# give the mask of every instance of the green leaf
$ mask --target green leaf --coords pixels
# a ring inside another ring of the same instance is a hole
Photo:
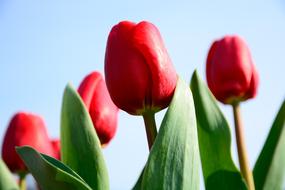
[[[203,173],[206,189],[233,190],[247,189],[245,183],[240,174],[232,159],[231,152],[231,138],[229,126],[225,118],[220,110],[214,97],[211,93],[206,85],[202,81],[198,75],[196,70],[193,74],[191,81],[191,87],[193,94],[197,119],[198,133],[200,153]]]
[[[94,128],[90,116],[85,107],[81,99],[76,90],[71,87],[71,85],[67,85],[64,92],[62,108],[61,119],[61,145],[62,161],[80,175],[89,185],[92,189],[97,190],[109,190],[109,180],[107,170],[101,149],[101,145]]]
[[[199,189],[199,169],[200,163],[195,113],[194,106],[191,92],[185,82],[180,79],[178,80],[174,96],[163,120],[158,134],[152,148],[141,178],[135,187],[137,189],[165,189],[163,190],[174,189],[178,190],[186,189],[190,189],[192,190]]]
[[[68,190],[72,189],[77,190],[92,190],[76,173],[59,161],[53,158],[43,154],[39,153],[31,147],[27,146],[22,147],[17,147],[16,150],[19,155],[24,162],[28,169],[34,177],[40,186],[42,190],[49,190],[53,189]]]
[[[17,184],[12,174],[8,168],[5,164],[3,160],[0,157],[0,190],[17,190],[19,189]]]
[[[258,158],[253,171],[255,184],[257,190],[281,190],[285,188],[284,184],[285,180],[285,99],[274,121],[268,136],[261,152]]]

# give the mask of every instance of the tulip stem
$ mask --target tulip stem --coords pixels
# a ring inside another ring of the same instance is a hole
[[[19,173],[19,186],[20,190],[26,190],[26,173]]]
[[[249,190],[254,190],[255,188],[252,172],[250,169],[247,154],[245,143],[242,120],[241,115],[239,103],[235,103],[231,106],[233,106],[234,119],[235,125],[235,129],[237,148],[238,152],[239,162],[241,173],[247,183],[248,187]]]
[[[146,132],[148,143],[149,149],[150,151],[157,135],[157,131],[155,119],[155,116],[153,112],[147,112],[144,114],[143,115],[145,126]]]

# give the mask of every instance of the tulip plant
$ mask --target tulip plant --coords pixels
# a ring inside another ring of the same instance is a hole
[[[206,63],[206,75],[208,86],[200,78],[197,71],[194,71],[189,85],[177,74],[158,30],[153,24],[144,21],[137,24],[127,21],[123,21],[113,27],[108,38],[105,57],[105,82],[100,72],[93,72],[86,76],[77,90],[69,83],[64,90],[61,114],[60,141],[48,137],[43,120],[37,115],[24,112],[17,113],[12,119],[5,134],[0,163],[0,190],[25,190],[25,177],[28,172],[32,174],[41,190],[106,190],[110,189],[107,169],[102,152],[115,135],[119,108],[131,115],[140,115],[144,120],[148,144],[150,152],[146,163],[132,189],[137,190],[185,189],[194,190],[200,189],[200,167],[203,173],[205,189],[210,190],[281,190],[285,188],[285,100],[274,121],[264,145],[253,169],[249,166],[240,108],[242,102],[255,97],[259,83],[258,74],[251,57],[249,49],[243,39],[237,36],[227,36],[214,42],[209,51]],[[217,101],[231,105],[233,109],[239,164],[239,168],[235,165],[231,153],[231,134],[229,125],[218,105]],[[168,108],[158,131],[157,129],[155,114],[164,108]],[[19,175],[19,183],[16,183],[10,171]]]

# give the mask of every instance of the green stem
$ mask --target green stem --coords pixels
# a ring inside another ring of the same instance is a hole
[[[242,121],[239,103],[232,104],[233,108],[235,125],[236,140],[238,153],[240,168],[242,175],[247,183],[248,187],[249,190],[255,190],[255,187],[252,172],[250,169],[247,154],[243,129]]]
[[[20,190],[26,190],[26,173],[19,173],[19,186]]]
[[[143,114],[143,118],[144,120],[145,126],[147,137],[148,142],[149,150],[151,150],[151,148],[154,142],[157,135],[157,130],[155,120],[155,116],[153,112],[145,112],[147,113]]]

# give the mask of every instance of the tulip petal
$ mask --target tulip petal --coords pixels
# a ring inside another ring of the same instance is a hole
[[[106,146],[112,139],[116,133],[117,125],[118,109],[112,101],[110,96],[106,85],[104,80],[99,72],[95,71],[85,77],[78,89],[78,92],[86,106],[86,108],[89,112],[90,115],[97,134],[99,138],[102,145]]]
[[[216,98],[220,101],[225,104],[231,104],[235,102],[243,101],[249,98],[253,98],[257,89],[258,85],[257,73],[254,69],[254,64],[250,54],[249,48],[247,46],[245,42],[241,37],[237,36],[226,36],[221,39],[214,42],[211,47],[209,51],[206,63],[206,72],[207,80],[209,87]]]
[[[92,189],[101,190],[109,190],[109,180],[107,170],[101,149],[101,145],[99,139],[93,126],[92,121],[88,112],[84,104],[76,90],[71,86],[71,85],[67,85],[64,92],[62,108],[61,119],[61,157],[62,161],[80,175],[88,184]]]
[[[271,189],[278,190],[283,190],[285,187],[285,163],[284,165],[285,157],[285,103],[285,99],[274,121],[268,136],[261,152],[258,158],[253,171],[255,183],[256,185],[256,189],[271,190]]]
[[[158,105],[164,105],[168,106],[169,103],[176,85],[177,79],[177,75],[167,51],[162,38],[158,29],[152,24],[148,22],[144,21],[139,23],[135,26],[133,37],[134,45],[136,48],[143,56],[146,61],[147,67],[150,73],[150,77],[151,79],[149,83],[150,87],[149,91],[147,95],[152,97],[147,97],[152,101],[150,102],[153,106]]]
[[[191,92],[185,82],[178,78],[176,89],[171,103],[164,118],[155,141],[152,148],[147,162],[143,172],[137,184],[133,189],[177,189],[175,190],[184,189],[190,189],[195,190],[199,189],[200,180],[199,171],[200,163],[195,114],[194,105]]]
[[[59,161],[53,158],[43,154],[41,154],[31,147],[27,146],[17,147],[16,150],[19,155],[22,159],[29,170],[36,180],[42,190],[49,190],[53,189],[68,190],[72,189],[77,190],[92,190],[82,178],[78,176],[75,172],[65,165]]]
[[[175,87],[177,79],[176,73],[171,61],[158,30],[154,25],[148,22],[144,21],[137,24],[127,21],[123,21],[113,27],[109,35],[106,49],[105,60],[105,75],[106,83],[112,99],[119,108],[133,115],[141,115],[148,110],[156,112],[168,106],[171,100]]]
[[[236,190],[247,189],[246,185],[232,159],[231,152],[231,139],[230,130],[227,122],[219,108],[215,99],[208,88],[201,80],[196,71],[195,71],[192,77],[191,82],[191,87],[193,94],[197,119],[197,123],[199,142],[200,153],[203,173],[205,185],[206,189],[210,189],[229,190],[227,189]]]

